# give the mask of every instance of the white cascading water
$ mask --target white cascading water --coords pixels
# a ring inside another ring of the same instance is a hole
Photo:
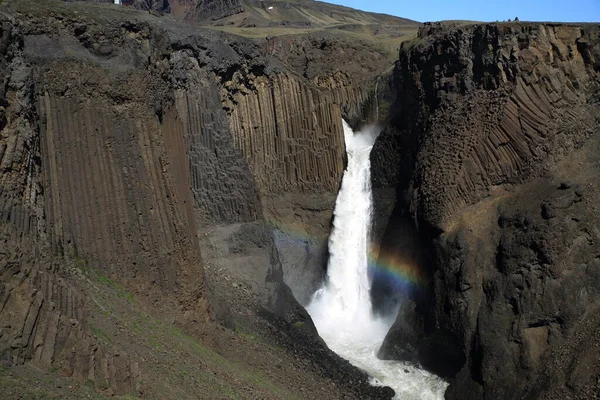
[[[384,318],[374,316],[372,312],[368,266],[369,237],[372,211],[372,199],[370,179],[370,153],[378,132],[372,127],[355,134],[345,121],[343,123],[348,163],[335,206],[333,227],[329,241],[329,258],[326,284],[315,293],[307,309],[313,320],[320,335],[332,350],[372,377],[371,384],[389,386],[396,392],[395,399],[412,400],[442,400],[447,384],[436,376],[402,362],[381,360],[377,358],[376,354],[394,320],[394,315]]]

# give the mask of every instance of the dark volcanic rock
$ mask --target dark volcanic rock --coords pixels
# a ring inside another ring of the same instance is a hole
[[[511,398],[547,399],[594,398],[600,393],[598,370],[600,284],[598,277],[600,242],[598,202],[600,198],[600,124],[598,54],[600,39],[598,26],[523,23],[464,26],[426,25],[417,40],[403,44],[393,81],[399,97],[391,112],[392,121],[376,142],[372,155],[373,183],[383,202],[395,195],[396,205],[383,240],[393,244],[393,228],[399,217],[412,222],[427,255],[418,262],[429,283],[426,290],[412,297],[416,305],[401,314],[383,346],[384,356],[414,360],[452,380],[446,396],[450,399]],[[375,206],[380,210],[389,210],[389,206]]]
[[[390,390],[370,387],[365,375],[331,353],[317,336],[310,318],[292,295],[306,299],[320,281],[334,201],[345,164],[341,116],[358,114],[370,88],[353,85],[370,81],[386,67],[372,65],[341,69],[342,60],[333,60],[323,72],[317,69],[339,53],[329,52],[310,66],[310,78],[298,72],[298,55],[288,60],[267,51],[274,41],[248,39],[183,24],[171,18],[111,5],[28,1],[2,3],[0,14],[0,245],[0,359],[3,366],[20,366],[38,363],[45,370],[60,368],[70,377],[111,394],[143,393],[139,355],[110,355],[110,344],[99,341],[89,322],[95,311],[110,314],[110,310],[100,308],[81,283],[90,273],[163,321],[209,342],[214,319],[232,329],[241,319],[256,320],[257,314],[233,315],[231,299],[220,297],[203,273],[209,268],[225,270],[230,287],[245,293],[268,318],[266,324],[290,331],[289,339],[278,342],[291,357],[312,366],[314,372],[325,371],[332,390],[353,398],[390,398]],[[366,60],[370,53],[381,58],[381,51],[347,40],[336,40],[339,50],[351,49]],[[289,42],[306,53],[316,54],[323,41],[313,38]],[[195,384],[186,379],[187,391]],[[127,328],[115,328],[127,336]],[[139,344],[124,343],[126,349]]]

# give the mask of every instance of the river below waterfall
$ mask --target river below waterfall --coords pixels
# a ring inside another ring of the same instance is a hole
[[[307,308],[321,336],[333,351],[370,375],[372,384],[390,386],[396,393],[395,399],[410,400],[442,400],[447,385],[443,380],[423,370],[402,362],[381,360],[376,355],[396,316],[376,317],[372,312],[368,266],[369,239],[372,211],[372,199],[370,173],[370,153],[378,132],[372,127],[356,133],[343,121],[348,164],[335,205],[333,228],[329,240],[329,257],[327,279],[323,287],[316,292]]]

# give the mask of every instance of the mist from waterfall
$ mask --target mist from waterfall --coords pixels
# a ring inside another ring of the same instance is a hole
[[[329,240],[329,258],[327,276],[324,286],[316,292],[307,308],[321,336],[332,350],[372,377],[371,384],[389,386],[396,392],[396,399],[411,400],[441,400],[448,384],[434,375],[405,363],[378,359],[376,355],[395,318],[395,314],[385,317],[375,316],[372,311],[368,270],[368,259],[372,210],[372,199],[370,169],[370,151],[379,132],[375,126],[368,127],[355,134],[347,123],[343,121],[344,133],[348,162],[335,206],[333,227]]]

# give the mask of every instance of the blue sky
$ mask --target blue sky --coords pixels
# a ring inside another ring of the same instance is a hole
[[[491,21],[513,19],[517,17],[523,21],[584,22],[600,22],[600,0],[501,0],[491,1],[481,0],[477,1],[473,0],[324,0],[330,3],[339,4],[367,11],[378,12],[389,14],[412,19],[423,22],[430,21],[459,19],[464,20]]]

